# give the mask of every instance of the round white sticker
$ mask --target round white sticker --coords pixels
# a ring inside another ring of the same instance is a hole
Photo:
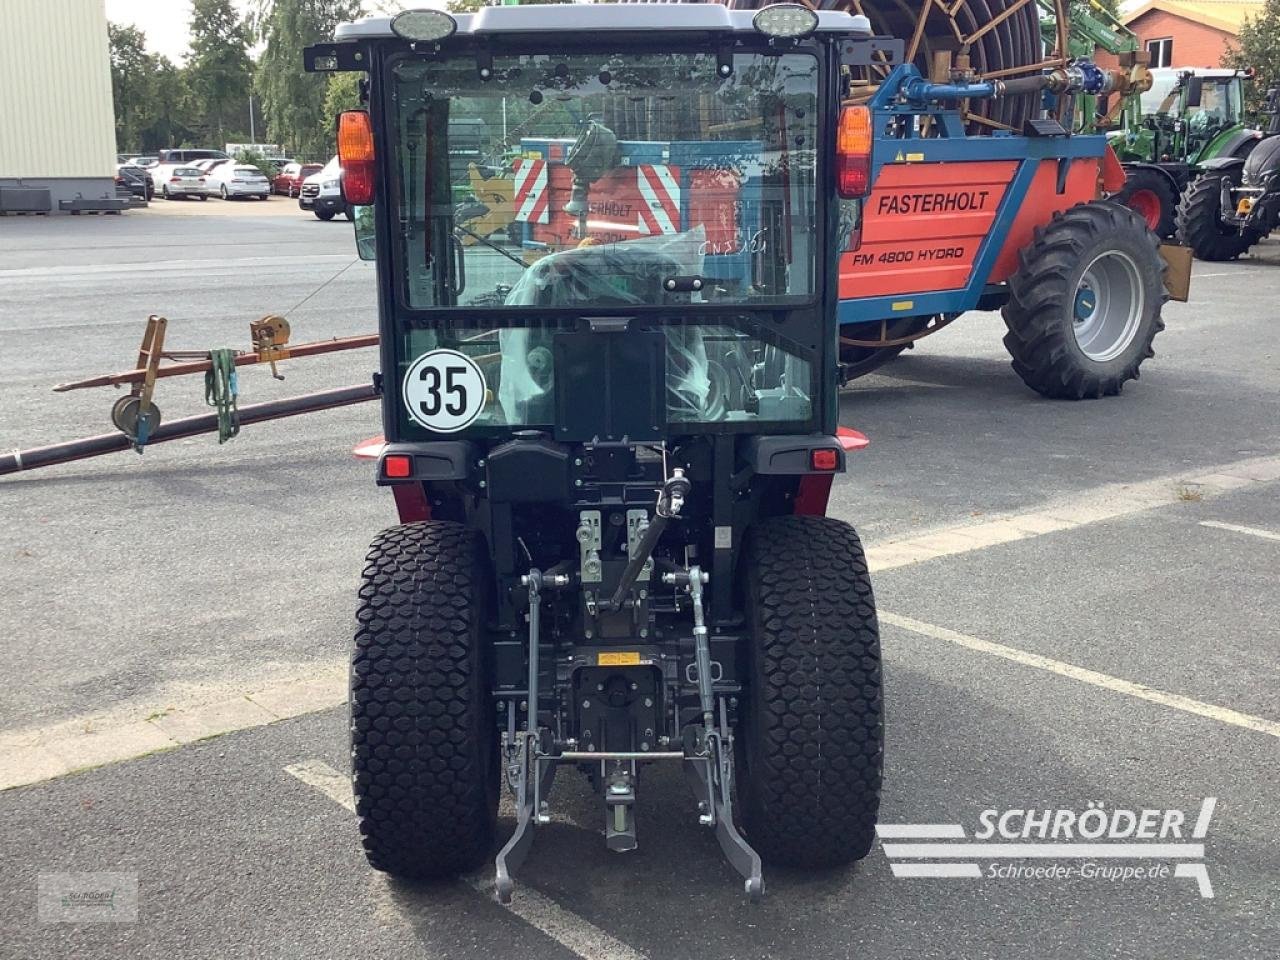
[[[464,429],[478,417],[485,405],[487,386],[482,371],[468,356],[453,350],[437,349],[418,357],[409,367],[404,378],[402,393],[407,412],[412,420],[434,432],[451,433]]]

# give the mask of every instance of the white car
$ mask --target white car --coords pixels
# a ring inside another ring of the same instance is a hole
[[[270,180],[261,170],[254,166],[236,163],[223,163],[207,171],[212,190],[224,199],[228,199],[248,197],[266,200],[271,192]]]
[[[304,180],[299,193],[299,207],[304,210],[310,210],[321,220],[331,220],[340,211],[351,220],[351,215],[341,195],[341,178],[342,170],[335,155],[320,172],[309,177]]]
[[[193,166],[180,165],[176,166],[163,165],[152,171],[153,182],[156,183],[162,196],[167,200],[179,197],[186,199],[194,197],[203,201],[207,200],[210,189],[205,172]]]

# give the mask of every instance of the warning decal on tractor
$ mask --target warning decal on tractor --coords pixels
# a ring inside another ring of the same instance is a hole
[[[467,428],[479,415],[486,404],[487,386],[483,373],[471,358],[458,351],[437,349],[420,356],[409,366],[404,378],[402,390],[405,409],[413,421],[434,432],[451,433]]]
[[[531,223],[547,223],[549,219],[547,190],[548,182],[547,164],[542,160],[522,158],[516,161],[513,204],[516,211],[515,220]]]

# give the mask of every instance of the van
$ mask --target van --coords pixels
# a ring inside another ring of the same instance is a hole
[[[232,158],[223,151],[208,149],[169,149],[158,151],[158,159],[160,164],[170,164],[187,165],[199,160],[214,159],[227,160]]]

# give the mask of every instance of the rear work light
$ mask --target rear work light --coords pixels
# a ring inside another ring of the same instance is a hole
[[[811,450],[811,468],[818,471],[833,471],[838,468],[839,460],[838,450],[829,448]]]
[[[362,110],[344,111],[339,115],[337,139],[339,164],[342,170],[341,184],[343,199],[351,205],[366,205],[373,202],[375,190],[375,171],[373,137],[369,114]]]
[[[870,190],[872,138],[871,111],[867,106],[847,106],[842,109],[837,133],[836,154],[837,184],[839,195],[847,200],[866,196]]]
[[[383,472],[385,477],[393,479],[409,478],[412,474],[412,459],[409,455],[393,454],[385,457],[383,461]]]

